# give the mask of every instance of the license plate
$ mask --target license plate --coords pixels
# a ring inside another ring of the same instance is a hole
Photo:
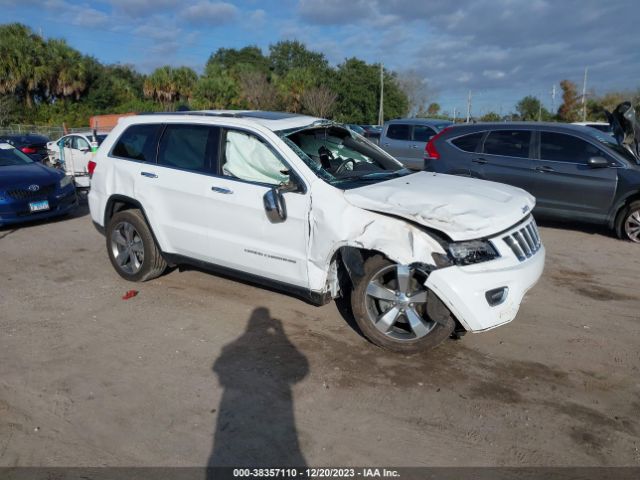
[[[42,200],[44,201],[31,202],[29,205],[30,210],[32,213],[35,212],[49,210],[49,202],[46,200]]]

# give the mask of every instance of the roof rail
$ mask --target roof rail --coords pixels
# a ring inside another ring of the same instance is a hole
[[[223,117],[229,117],[240,118],[244,116],[240,113],[217,113],[213,112],[191,111],[180,111],[178,112],[143,112],[138,115],[177,115],[181,116],[185,115],[192,116],[200,116]]]

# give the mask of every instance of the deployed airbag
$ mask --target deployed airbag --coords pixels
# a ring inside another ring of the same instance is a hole
[[[256,137],[241,132],[229,131],[226,136],[226,146],[225,151],[226,161],[223,167],[223,172],[227,175],[250,181],[272,184],[278,184],[289,181],[288,175],[281,172],[287,169],[271,150]]]

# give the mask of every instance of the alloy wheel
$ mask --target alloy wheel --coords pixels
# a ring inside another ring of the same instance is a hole
[[[640,208],[631,212],[626,218],[624,226],[625,232],[629,239],[634,242],[640,243]]]
[[[429,334],[436,325],[435,321],[428,319],[426,313],[427,289],[423,286],[428,274],[405,265],[390,265],[383,268],[372,277],[366,289],[366,303],[369,319],[380,332],[396,340],[407,341],[419,339]]]
[[[123,221],[116,225],[111,234],[111,245],[112,253],[118,267],[128,274],[135,274],[139,272],[142,267],[144,259],[144,247],[141,236],[134,226],[130,222]]]

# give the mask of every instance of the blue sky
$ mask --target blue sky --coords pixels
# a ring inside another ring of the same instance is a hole
[[[0,0],[0,22],[23,22],[47,37],[64,37],[73,47],[106,63],[132,64],[145,73],[162,64],[186,65],[200,71],[210,54],[219,48],[257,45],[267,52],[269,45],[284,39],[300,40],[313,50],[322,51],[334,66],[352,55],[370,62],[383,62],[385,66],[399,72],[411,71],[424,80],[433,99],[449,111],[465,111],[468,90],[473,93],[473,112],[478,115],[491,110],[508,113],[523,95],[537,95],[550,108],[552,85],[557,88],[556,107],[561,102],[558,85],[560,80],[567,78],[581,85],[585,67],[589,67],[588,88],[596,93],[622,89],[635,90],[640,88],[640,44],[637,27],[640,22],[640,6],[633,0],[425,0],[421,1],[399,0],[251,0],[222,2],[205,0],[186,2],[175,0],[106,0],[93,2],[64,0]]]

